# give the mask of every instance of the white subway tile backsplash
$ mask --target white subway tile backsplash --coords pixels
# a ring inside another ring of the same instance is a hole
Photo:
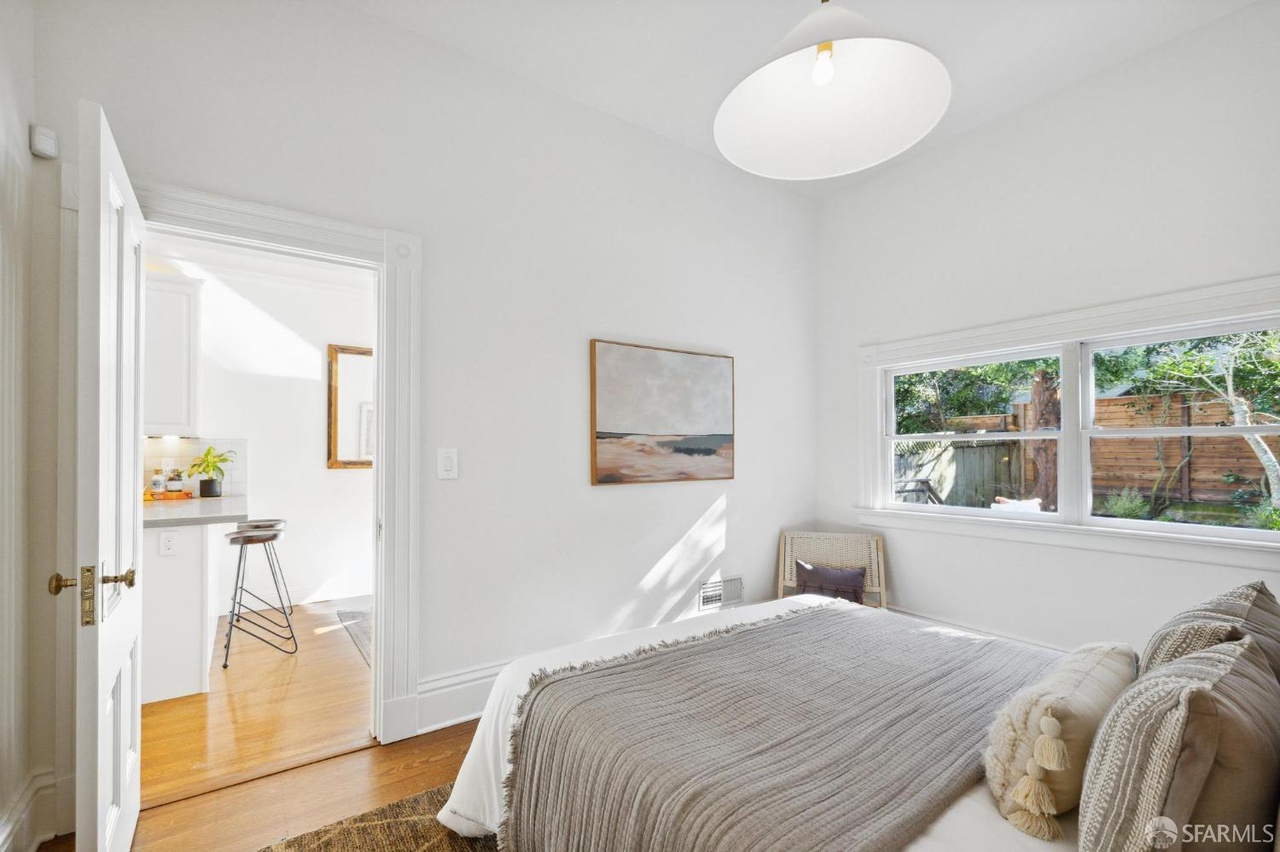
[[[226,474],[223,483],[223,496],[242,496],[248,494],[248,441],[244,439],[210,438],[169,438],[149,437],[144,440],[142,470],[140,471],[142,487],[146,488],[155,469],[166,470],[176,468],[185,472],[194,458],[202,453],[209,445],[221,450],[234,452],[233,460],[224,466]],[[185,482],[185,490],[198,491],[198,480],[190,479]]]

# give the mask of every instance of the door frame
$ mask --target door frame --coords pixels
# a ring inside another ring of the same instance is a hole
[[[423,318],[422,239],[412,234],[357,225],[179,187],[136,182],[134,188],[149,230],[367,268],[378,274],[377,364],[378,416],[378,462],[375,468],[375,539],[374,584],[377,613],[373,633],[373,687],[371,691],[371,733],[383,745],[418,734],[419,626],[415,617],[420,587],[417,569],[421,556],[421,485],[425,471],[421,366]],[[67,301],[74,293],[76,269],[66,261],[77,256],[74,241],[68,246],[68,222],[73,235],[78,206],[75,190],[76,167],[64,164],[62,171],[61,356],[75,363],[74,325],[68,350]],[[59,744],[74,742],[74,628],[69,617],[58,617],[56,737]],[[74,829],[74,748],[59,747],[56,762],[58,831]],[[74,476],[59,472],[59,552],[73,544],[74,514],[66,514],[64,499],[74,499]],[[74,421],[75,370],[59,369],[59,426]],[[60,427],[59,443],[73,436]]]

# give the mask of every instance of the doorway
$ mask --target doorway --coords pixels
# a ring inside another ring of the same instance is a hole
[[[58,467],[57,564],[77,567],[73,576],[51,575],[48,588],[53,596],[78,585],[76,596],[62,595],[57,606],[55,726],[59,745],[54,767],[57,834],[75,831],[87,847],[127,850],[139,814],[142,685],[141,594],[149,584],[183,577],[182,572],[138,572],[134,563],[142,548],[142,490],[138,484],[142,450],[141,355],[145,354],[142,321],[145,243],[160,233],[373,269],[378,278],[375,392],[379,404],[376,428],[374,593],[378,616],[373,625],[369,733],[383,744],[418,734],[419,628],[414,619],[420,585],[417,567],[421,555],[419,471],[422,465],[422,393],[419,380],[422,313],[420,238],[410,234],[361,226],[180,188],[131,184],[100,105],[81,101],[79,113],[82,165],[61,164],[59,252],[59,350],[71,355],[58,361],[59,458],[75,461]],[[250,762],[262,743],[246,743]],[[203,607],[192,618],[208,626]],[[168,651],[164,641],[150,651]],[[200,547],[208,548],[207,526]]]
[[[145,489],[140,571],[148,578],[142,592],[142,808],[152,807],[377,744],[371,735],[374,606],[376,405],[378,272],[366,265],[293,255],[189,235],[157,232],[147,239],[141,488]],[[246,522],[283,521],[283,528],[243,535]]]

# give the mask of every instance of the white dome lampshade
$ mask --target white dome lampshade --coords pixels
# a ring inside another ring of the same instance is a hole
[[[816,180],[853,173],[886,161],[916,144],[936,126],[950,102],[951,82],[947,70],[935,56],[919,46],[882,34],[860,15],[822,0],[822,4],[777,45],[771,60],[736,86],[722,102],[714,121],[714,136],[718,149],[731,163],[755,175],[785,180]]]

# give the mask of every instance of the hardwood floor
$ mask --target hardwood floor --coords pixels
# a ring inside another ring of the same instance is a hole
[[[454,780],[477,725],[471,722],[389,745],[363,750],[144,811],[132,847],[135,852],[249,852]],[[66,836],[42,845],[39,852],[74,852],[74,839]]]
[[[340,609],[367,609],[368,598],[296,605],[293,616],[299,644],[297,655],[286,655],[242,633],[233,634],[230,668],[221,669],[221,638],[225,633],[225,617],[219,620],[218,653],[211,656],[211,692],[143,705],[142,717],[142,807],[147,809],[375,745],[369,734],[371,698],[371,671],[335,613]]]

